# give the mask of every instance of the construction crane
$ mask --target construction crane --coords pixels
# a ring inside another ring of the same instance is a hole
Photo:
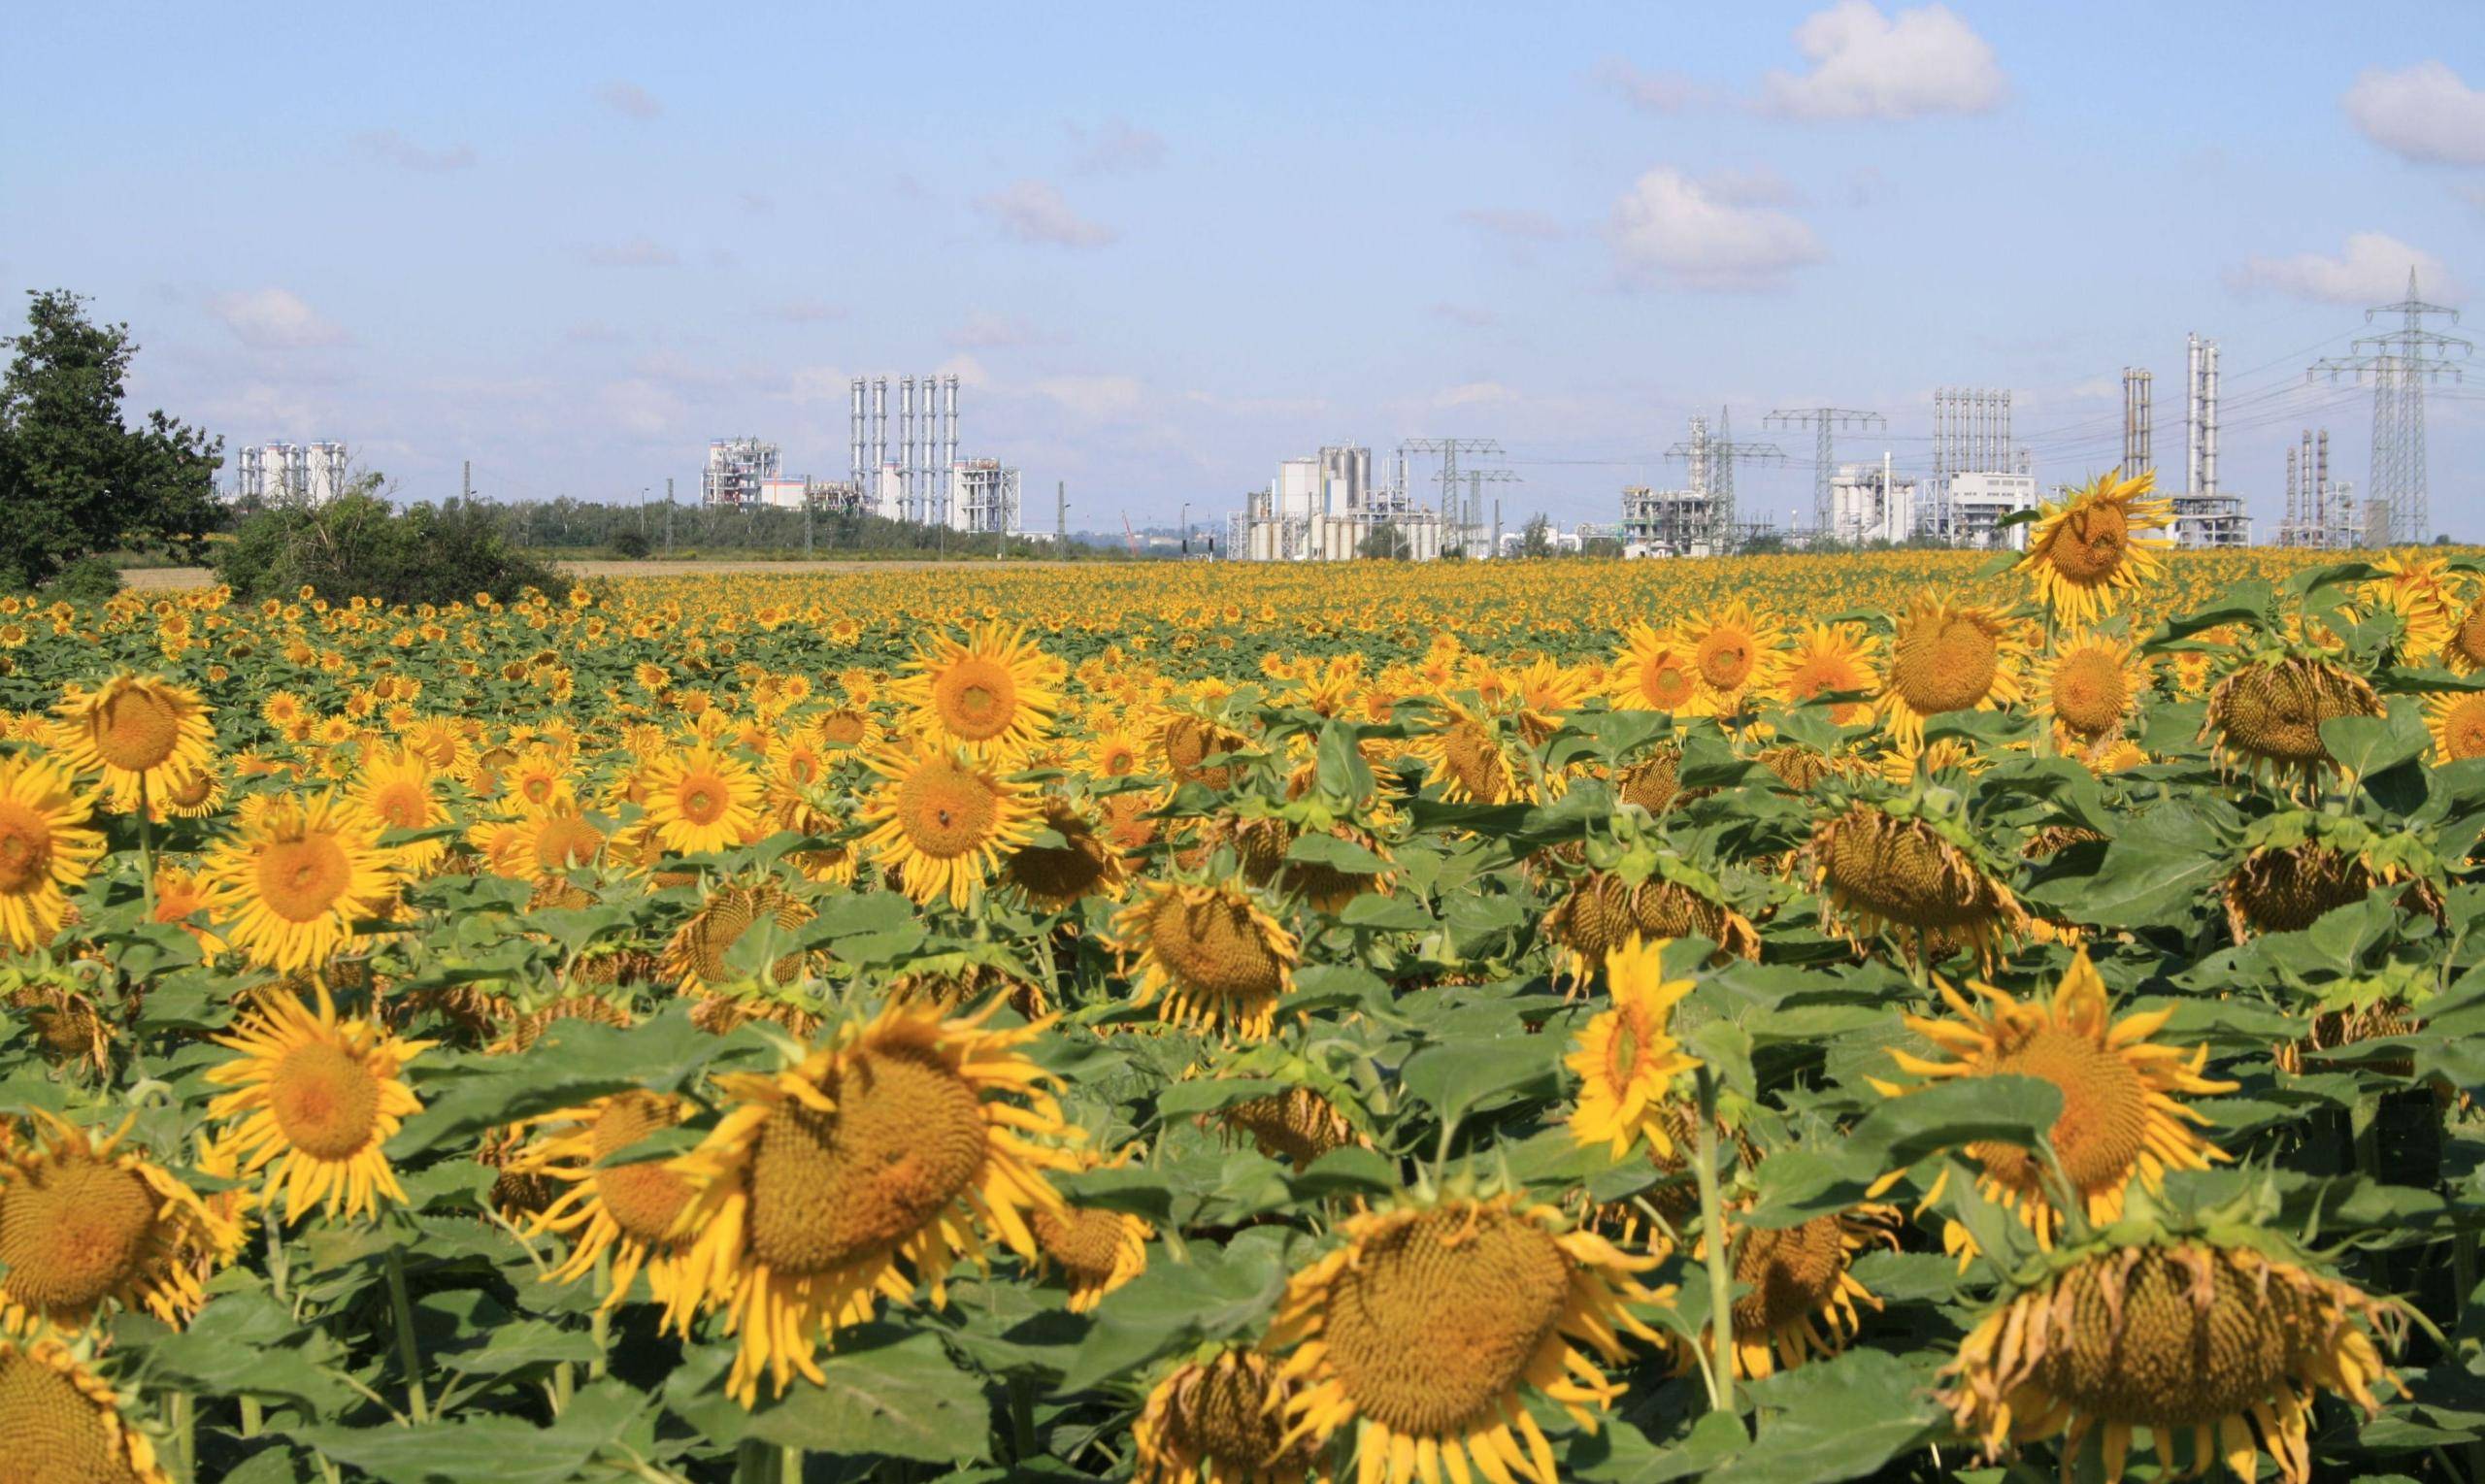
[[[1134,558],[1140,555],[1139,544],[1126,511],[1123,511],[1122,518],[1125,528],[1127,551]]]

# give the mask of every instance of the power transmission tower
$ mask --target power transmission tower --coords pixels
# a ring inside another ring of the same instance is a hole
[[[1832,483],[1834,469],[1834,430],[1842,426],[1871,427],[1876,425],[1886,429],[1886,418],[1873,412],[1824,407],[1812,409],[1774,410],[1765,417],[1765,426],[1779,427],[1812,426],[1816,429],[1815,531],[1826,530],[1833,523]]]
[[[1056,556],[1067,557],[1067,531],[1066,514],[1068,507],[1066,499],[1066,481],[1056,480]]]
[[[1721,552],[1731,549],[1735,539],[1736,508],[1734,466],[1737,456],[1783,462],[1786,456],[1776,445],[1768,443],[1737,444],[1732,441],[1728,411],[1721,409],[1716,434],[1711,435],[1705,418],[1695,416],[1691,421],[1689,437],[1667,449],[1667,456],[1685,458],[1694,493],[1706,497],[1709,506],[1709,536],[1712,549]]]
[[[1470,470],[1466,472],[1468,487],[1459,524],[1459,538],[1463,554],[1473,557],[1475,553],[1465,549],[1468,545],[1482,539],[1484,517],[1481,486],[1485,483],[1523,482],[1522,477],[1508,469]],[[1496,534],[1495,544],[1483,553],[1488,557],[1498,556],[1498,538]]]
[[[2424,403],[2424,384],[2442,374],[2463,379],[2459,364],[2472,354],[2472,342],[2424,328],[2425,317],[2437,314],[2457,325],[2458,311],[2420,300],[2412,266],[2404,300],[2366,311],[2367,323],[2387,313],[2402,316],[2400,328],[2356,339],[2351,355],[2325,358],[2307,369],[2307,379],[2326,371],[2334,381],[2342,375],[2352,375],[2360,384],[2369,376],[2374,388],[2370,476],[2366,499],[2383,504],[2390,542],[2427,541],[2430,522]]]
[[[1438,438],[1402,441],[1398,447],[1402,455],[1410,452],[1438,454],[1441,460],[1439,478],[1441,491],[1439,511],[1445,524],[1454,522],[1457,511],[1459,473],[1457,462],[1460,452],[1500,455],[1505,451],[1496,440],[1484,439]]]

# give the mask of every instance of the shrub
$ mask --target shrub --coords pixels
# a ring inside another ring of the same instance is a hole
[[[71,563],[42,588],[44,596],[79,604],[97,604],[107,601],[121,590],[123,583],[119,571],[106,558],[89,554]]]
[[[652,545],[648,538],[642,532],[624,529],[612,539],[612,547],[617,557],[629,560],[643,560],[650,554]]]
[[[553,572],[512,546],[495,512],[479,503],[418,504],[400,511],[376,496],[369,480],[357,490],[319,507],[270,510],[248,518],[215,557],[218,576],[246,600],[291,595],[307,586],[335,602],[359,595],[392,605],[471,601],[480,591],[506,603],[530,586],[551,591],[559,580]]]

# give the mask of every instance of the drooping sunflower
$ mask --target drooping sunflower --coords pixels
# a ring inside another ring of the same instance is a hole
[[[1613,661],[1608,694],[1616,708],[1692,715],[1700,699],[1702,681],[1692,663],[1691,645],[1643,622],[1634,625],[1625,635],[1622,648]]]
[[[1058,695],[1047,683],[1047,658],[1025,635],[1024,626],[1011,627],[995,621],[971,629],[963,642],[942,633],[933,633],[906,668],[911,672],[892,687],[892,697],[908,707],[907,727],[983,763],[1002,764],[1025,755],[1043,738],[1061,703]]]
[[[1225,1128],[1248,1136],[1259,1152],[1270,1158],[1287,1160],[1299,1174],[1322,1156],[1346,1145],[1364,1141],[1352,1124],[1327,1097],[1313,1087],[1299,1084],[1278,1092],[1229,1105],[1216,1116]]]
[[[2455,620],[2441,646],[2442,657],[2451,669],[2463,675],[2485,669],[2485,588],[2471,592],[2464,608],[2459,610]]]
[[[1114,918],[1113,933],[1125,950],[1139,955],[1143,971],[1133,1003],[1159,1005],[1160,1018],[1176,1023],[1257,1038],[1270,1034],[1278,1001],[1291,989],[1300,943],[1244,887],[1159,881],[1143,884],[1136,898]]]
[[[789,896],[780,884],[771,878],[751,885],[727,885],[711,892],[697,911],[675,932],[663,954],[663,967],[679,988],[688,994],[720,987],[748,976],[736,973],[725,964],[727,953],[763,920],[788,931],[801,927],[815,915],[812,907]],[[806,962],[801,952],[781,954],[761,975],[771,984],[783,985],[799,978]]]
[[[382,1199],[406,1199],[381,1147],[421,1105],[402,1073],[433,1042],[399,1039],[383,1026],[362,1018],[340,1020],[326,988],[315,988],[316,1009],[282,992],[262,996],[217,1042],[240,1054],[207,1071],[208,1081],[234,1089],[215,1098],[209,1115],[224,1121],[244,1177],[266,1171],[262,1204],[271,1206],[281,1187],[288,1225],[315,1207],[350,1219],[378,1209]]]
[[[1774,617],[1738,598],[1720,609],[1688,614],[1674,626],[1689,650],[1689,665],[1700,685],[1698,710],[1727,716],[1741,710],[1746,697],[1775,685],[1784,664],[1783,633]]]
[[[1331,1484],[1317,1450],[1302,1437],[1289,1440],[1281,1410],[1292,1387],[1279,1376],[1276,1363],[1252,1350],[1221,1346],[1212,1353],[1183,1362],[1150,1389],[1131,1429],[1136,1460],[1132,1484]]]
[[[1827,1358],[1841,1351],[1860,1326],[1857,1303],[1878,1310],[1882,1302],[1851,1274],[1855,1254],[1876,1244],[1898,1249],[1895,1209],[1870,1203],[1777,1229],[1750,1227],[1728,1221],[1734,1282],[1748,1290],[1732,1303],[1732,1351],[1737,1375],[1750,1378],[1765,1377],[1816,1357]],[[1695,1255],[1706,1258],[1705,1238]]]
[[[1521,762],[1525,742],[1508,714],[1491,708],[1445,699],[1437,703],[1439,710],[1430,727],[1408,742],[1408,753],[1422,762],[1429,776],[1439,782],[1444,802],[1493,804],[1531,801],[1538,794],[1531,772]]]
[[[1473,1467],[1487,1476],[1559,1484],[1553,1450],[1524,1402],[1527,1392],[1545,1397],[1589,1430],[1621,1391],[1598,1367],[1627,1359],[1620,1333],[1660,1343],[1628,1305],[1670,1303],[1673,1290],[1650,1290],[1638,1280],[1658,1259],[1630,1257],[1591,1232],[1566,1230],[1559,1212],[1504,1196],[1459,1197],[1357,1215],[1342,1224],[1346,1244],[1291,1276],[1266,1344],[1286,1354],[1280,1377],[1299,1386],[1279,1402],[1290,1425],[1287,1442],[1306,1438],[1323,1446],[1351,1428],[1359,1480],[1372,1484],[1437,1478],[1435,1460],[1454,1479]]]
[[[97,1322],[107,1303],[146,1310],[168,1325],[180,1326],[206,1302],[191,1255],[206,1253],[216,1266],[231,1260],[241,1245],[241,1233],[210,1210],[195,1193],[134,1148],[119,1147],[129,1125],[101,1139],[46,1112],[37,1135],[0,1154],[0,1330],[22,1333],[45,1327],[76,1333]]]
[[[1209,763],[1206,760],[1247,751],[1251,745],[1247,738],[1209,718],[1189,711],[1174,711],[1166,714],[1154,729],[1154,743],[1169,775],[1178,783],[1194,782],[1217,791],[1231,786],[1237,768],[1232,762]]]
[[[80,773],[99,772],[108,788],[136,790],[210,770],[214,731],[210,710],[196,691],[160,677],[141,677],[123,672],[91,692],[73,682],[56,705],[55,746],[63,761]]]
[[[434,776],[429,765],[418,755],[407,749],[397,748],[366,757],[359,779],[349,795],[353,805],[382,830],[422,831],[448,821],[450,812],[433,792]],[[393,848],[394,858],[410,872],[419,874],[436,865],[447,852],[447,841],[435,837]]]
[[[54,1336],[26,1339],[0,1338],[0,1438],[6,1438],[7,1458],[0,1466],[10,1477],[30,1482],[74,1481],[78,1484],[172,1484],[172,1476],[157,1466],[151,1442],[123,1417],[121,1400],[111,1384],[80,1363],[68,1346]]]
[[[2265,1229],[2233,1235],[2159,1236],[2137,1242],[2106,1237],[2061,1256],[2035,1281],[2021,1286],[1971,1332],[1941,1374],[1948,1384],[1938,1396],[1958,1427],[1998,1459],[2009,1443],[2060,1437],[2067,1471],[2091,1435],[2098,1436],[2104,1484],[2123,1478],[2135,1432],[2153,1435],[2156,1458],[2166,1472],[2203,1473],[2221,1461],[2238,1479],[2253,1479],[2265,1451],[2286,1484],[2307,1484],[2313,1475],[2308,1439],[2314,1399],[2324,1391],[2345,1397],[2370,1416],[2380,1409],[2370,1385],[2389,1374],[2373,1337],[2393,1329],[2393,1306],[2279,1251],[2280,1237]]]
[[[1880,683],[1876,666],[1879,642],[1855,621],[1810,622],[1797,635],[1778,682],[1779,695],[1790,705],[1798,705],[1826,694],[1873,692]],[[1858,724],[1870,714],[1869,700],[1835,703],[1828,711],[1831,722],[1840,726]]]
[[[34,753],[18,753],[0,760],[0,941],[22,953],[51,942],[69,910],[66,892],[83,884],[104,852],[104,838],[88,825],[94,800],[78,789],[74,775],[56,761]]]
[[[922,754],[883,753],[868,761],[884,781],[864,805],[861,821],[872,826],[857,847],[880,865],[897,871],[904,893],[920,904],[944,899],[962,909],[999,868],[1004,856],[1024,845],[1037,832],[1037,815],[1029,790],[1001,777],[961,753],[938,750]]]
[[[702,742],[659,756],[646,770],[646,817],[669,852],[687,855],[719,851],[744,842],[748,833],[760,826],[764,787],[756,773],[741,759],[710,743]]]
[[[2443,692],[2428,699],[2427,721],[2436,745],[2436,761],[2444,765],[2485,755],[2485,692]]]
[[[1694,988],[1691,979],[1666,979],[1660,960],[1666,941],[1634,938],[1606,956],[1610,1007],[1591,1017],[1578,1034],[1565,1064],[1581,1078],[1576,1105],[1568,1122],[1579,1145],[1607,1144],[1611,1157],[1618,1160],[1643,1138],[1660,1158],[1673,1153],[1668,1123],[1658,1114],[1676,1079],[1700,1066],[1670,1034],[1672,1006]]]
[[[1073,1313],[1091,1312],[1108,1294],[1127,1283],[1146,1270],[1146,1244],[1155,1236],[1153,1226],[1136,1215],[1104,1208],[1082,1207],[1073,1204],[1058,1212],[1039,1207],[1030,1214],[1030,1226],[1042,1266],[1058,1271],[1069,1289],[1067,1307]],[[1094,1168],[1099,1162],[1090,1157],[1077,1161],[1083,1168]]]
[[[2150,682],[2147,661],[2135,658],[2135,644],[2127,638],[2074,629],[2060,636],[2054,649],[2039,662],[2031,685],[2037,710],[2051,719],[2059,731],[2086,746],[2119,735],[2135,713]]]
[[[1087,896],[1120,897],[1128,874],[1119,852],[1098,833],[1085,814],[1068,800],[1049,794],[1044,798],[1042,827],[1059,837],[1060,844],[1028,842],[1011,854],[1003,865],[1007,880],[1038,907],[1054,910],[1067,909]]]
[[[1906,1027],[1931,1041],[1946,1060],[1890,1052],[1901,1071],[1923,1080],[1912,1086],[1874,1082],[1887,1096],[1902,1096],[1938,1081],[2005,1075],[2035,1076],[2060,1089],[2064,1106],[2049,1134],[2062,1171],[2089,1224],[2103,1226],[2120,1217],[2132,1180],[2155,1192],[2169,1170],[2203,1170],[2228,1157],[2194,1131],[2210,1120],[2178,1099],[2235,1091],[2238,1084],[2205,1077],[2206,1044],[2185,1050],[2154,1039],[2173,1013],[2170,1008],[2113,1018],[2103,980],[2082,947],[2048,1001],[2020,1000],[1983,981],[1970,981],[1982,1006],[1945,983],[1939,991],[1956,1017],[1907,1016]],[[2049,1248],[2063,1220],[2046,1167],[2034,1150],[2016,1144],[1980,1141],[1967,1151],[1981,1167],[1976,1188],[1988,1199],[2013,1212]],[[1954,1225],[1944,1238],[1950,1250],[1962,1251],[1966,1234]]]
[[[1913,959],[1967,945],[1989,957],[1997,942],[2020,931],[2027,917],[2014,893],[1955,835],[1962,830],[1918,815],[1902,817],[1862,800],[1818,824],[1809,846],[1821,898],[1823,931],[1839,931],[1859,946],[1888,929],[1900,932],[1902,952]]]
[[[987,1232],[1023,1256],[1035,1255],[1029,1213],[1064,1210],[1044,1171],[1066,1167],[1065,1131],[1045,1074],[1019,1049],[1043,1029],[988,1030],[977,1016],[946,1020],[937,1006],[889,1006],[868,1023],[849,1023],[832,1042],[775,1074],[734,1073],[718,1078],[727,1110],[682,1167],[700,1186],[681,1230],[694,1234],[686,1270],[742,1339],[727,1390],[748,1406],[764,1373],[779,1393],[796,1373],[823,1382],[812,1354],[838,1328],[867,1319],[881,1297],[904,1301],[921,1284],[943,1303],[946,1274],[961,1257],[982,1262]]]
[[[2384,711],[2379,696],[2362,676],[2326,658],[2299,655],[2248,661],[2227,676],[2210,691],[2202,735],[2221,766],[2285,780],[2315,781],[2338,767],[2320,735],[2321,722],[2351,715],[2377,716]]]
[[[1575,986],[1583,985],[1608,954],[1633,939],[1656,940],[1700,937],[1716,943],[1722,956],[1753,958],[1759,954],[1759,935],[1750,920],[1716,898],[1714,879],[1693,869],[1677,869],[1673,874],[1660,874],[1635,885],[1613,873],[1594,871],[1579,878],[1542,918],[1541,934],[1558,945],[1555,970],[1573,976]]]
[[[533,1214],[532,1229],[568,1236],[573,1244],[566,1260],[544,1275],[547,1282],[570,1282],[594,1270],[599,1260],[609,1254],[611,1286],[602,1303],[608,1308],[626,1300],[635,1277],[645,1270],[653,1300],[664,1307],[666,1324],[681,1324],[694,1311],[701,1289],[691,1278],[687,1262],[689,1236],[679,1228],[698,1189],[673,1161],[660,1158],[602,1164],[651,1135],[684,1121],[692,1109],[686,1100],[646,1091],[628,1091],[543,1116],[528,1127],[529,1140],[506,1164],[511,1177],[547,1180],[554,1195]]]
[[[209,912],[230,944],[258,964],[282,972],[317,968],[355,940],[362,921],[385,915],[393,907],[401,884],[399,868],[378,844],[378,825],[332,790],[315,796],[278,798],[210,852],[205,872],[211,886]]]
[[[2080,625],[2111,612],[2119,597],[2162,576],[2164,564],[2158,553],[2171,544],[2158,534],[2173,521],[2172,502],[2151,497],[2156,472],[2147,469],[2127,479],[2117,470],[2099,477],[2064,501],[2044,504],[2024,555],[2013,570],[2032,574],[2038,591],[2060,620]]]
[[[1903,744],[1919,742],[1928,718],[1971,709],[1991,710],[2022,699],[2020,669],[2030,651],[2024,624],[1992,608],[1953,603],[1928,591],[1918,596],[1906,611],[1895,615],[1890,657],[1878,703],[1884,724]]]

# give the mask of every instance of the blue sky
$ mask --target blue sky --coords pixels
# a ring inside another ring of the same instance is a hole
[[[2041,479],[2080,478],[2117,458],[2121,367],[2156,372],[2158,457],[2179,483],[2184,333],[2224,343],[2224,483],[2274,522],[2286,450],[2302,426],[2329,426],[2341,473],[2365,478],[2369,397],[2303,380],[2419,263],[2428,297],[2467,307],[2485,280],[2485,27],[2474,5],[1559,5],[736,7],[49,7],[17,1],[0,65],[0,289],[73,286],[142,340],[137,395],[241,442],[340,437],[414,499],[454,492],[462,457],[486,494],[631,500],[672,476],[691,490],[708,438],[753,433],[783,444],[790,471],[844,475],[849,375],[958,373],[965,450],[1019,464],[1033,492],[1069,481],[1075,526],[1218,511],[1321,442],[1498,437],[1521,477],[1504,509],[1610,520],[1620,484],[1662,480],[1688,413],[1729,407],[1740,438],[1776,438],[1794,459],[1740,478],[1746,506],[1809,509],[1811,438],[1760,427],[1772,407],[1829,404],[1883,412],[1889,436],[1847,440],[1840,452],[1921,464],[1935,386],[2009,386]],[[2430,404],[2435,524],[2485,539],[2485,365]]]

